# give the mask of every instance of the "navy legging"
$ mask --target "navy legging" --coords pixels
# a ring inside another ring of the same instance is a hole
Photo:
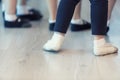
[[[91,20],[92,34],[95,35],[105,35],[106,33],[106,28],[107,18],[108,4],[108,0],[90,0],[91,6]],[[57,15],[55,27],[54,29],[56,33],[57,32],[66,33],[69,26],[69,24],[73,15],[74,11],[75,8],[77,4],[80,0],[61,0],[60,4],[59,5]]]

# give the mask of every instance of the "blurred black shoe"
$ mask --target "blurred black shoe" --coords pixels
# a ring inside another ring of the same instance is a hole
[[[29,14],[21,15],[16,15],[21,18],[30,20],[31,21],[36,21],[41,20],[43,16],[42,15],[40,12],[34,9],[30,9],[29,12]]]
[[[71,23],[71,31],[74,31],[72,32],[78,31],[87,30],[91,28],[91,24],[88,22],[83,20],[83,24],[75,24]]]
[[[5,28],[30,28],[32,26],[29,21],[29,20],[18,18],[14,21],[8,21],[4,20],[4,24]]]

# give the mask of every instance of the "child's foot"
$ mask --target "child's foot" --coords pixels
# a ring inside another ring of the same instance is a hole
[[[86,21],[79,19],[77,20],[72,20],[71,23],[71,31],[79,31],[86,30],[91,28],[91,24]]]
[[[64,39],[64,35],[58,34],[59,33],[54,33],[54,34],[51,40],[47,40],[49,41],[44,45],[43,49],[46,51],[51,52],[58,52],[60,49],[63,43]]]
[[[94,43],[94,54],[98,56],[100,56],[110,54],[117,53],[118,52],[118,48],[117,48],[111,44],[107,43],[106,43],[105,39],[101,39],[99,40],[95,40]]]

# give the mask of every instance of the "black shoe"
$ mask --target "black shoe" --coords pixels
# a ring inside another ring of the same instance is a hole
[[[18,18],[14,21],[8,21],[4,20],[4,24],[5,28],[30,28],[32,26],[29,21],[29,20]]]
[[[18,15],[20,18],[27,19],[31,21],[36,21],[41,19],[42,18],[42,14],[38,11],[34,9],[30,9],[29,12],[29,14],[22,15]]]
[[[106,34],[105,34],[106,36],[109,30],[109,26],[107,26],[106,30]]]
[[[109,29],[109,27],[107,25],[106,33],[108,33]]]
[[[54,31],[54,29],[55,23],[49,23],[49,29],[50,31]]]
[[[81,25],[79,24],[72,24],[71,22],[71,31],[75,32],[73,31],[79,31],[86,30],[91,28],[91,24],[86,21],[82,20],[85,22]]]

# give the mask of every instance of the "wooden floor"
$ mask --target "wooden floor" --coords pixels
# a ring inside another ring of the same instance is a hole
[[[47,19],[43,19],[43,20],[36,22],[32,22],[33,26],[32,28],[24,29],[5,29],[1,23],[0,30],[0,80],[120,80],[120,55],[119,53],[101,57],[94,56],[92,50],[92,40],[91,31],[89,30],[84,31],[80,32],[72,32],[69,30],[67,35],[66,36],[65,41],[62,47],[62,51],[61,52],[57,54],[49,53],[43,51],[42,48],[45,42],[51,37],[52,33],[48,31],[48,24]],[[114,19],[117,17],[113,16],[115,17],[111,20],[112,22],[110,28],[110,30],[108,34],[107,39],[117,46],[120,50],[120,18],[117,20]],[[117,14],[118,13],[114,12],[113,14]],[[116,9],[115,11],[117,11],[117,7]],[[120,15],[116,15],[119,16],[120,16]]]

